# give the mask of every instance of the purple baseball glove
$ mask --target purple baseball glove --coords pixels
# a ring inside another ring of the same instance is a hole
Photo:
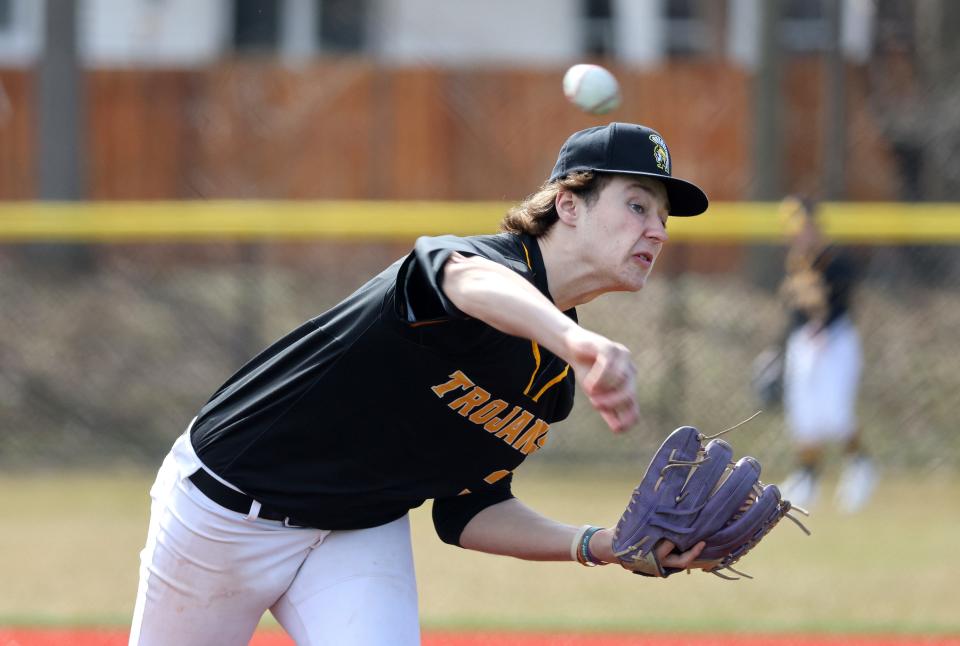
[[[809,534],[806,528],[789,513],[792,508],[807,513],[782,499],[776,486],[763,484],[759,479],[761,466],[753,457],[744,457],[733,463],[733,448],[725,440],[705,437],[695,427],[683,426],[671,433],[654,455],[640,483],[635,489],[614,533],[613,548],[622,566],[636,573],[651,576],[666,577],[681,570],[662,567],[653,550],[662,539],[674,542],[676,552],[684,552],[703,540],[707,544],[691,568],[703,569],[725,578],[732,578],[719,571],[726,570],[746,576],[730,567],[757,544],[784,516],[788,516]]]

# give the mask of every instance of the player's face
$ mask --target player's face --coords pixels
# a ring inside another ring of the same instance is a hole
[[[666,226],[668,215],[668,204],[666,190],[662,183],[651,178],[617,175],[607,184],[593,204],[583,206],[586,216],[581,223],[583,250],[588,256],[598,278],[604,279],[611,291],[636,291],[642,289],[663,245],[667,240]]]

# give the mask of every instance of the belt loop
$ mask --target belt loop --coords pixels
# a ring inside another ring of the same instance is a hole
[[[253,500],[251,504],[250,509],[248,513],[245,518],[250,521],[256,520],[259,516],[260,511],[261,507],[261,503],[257,500]]]

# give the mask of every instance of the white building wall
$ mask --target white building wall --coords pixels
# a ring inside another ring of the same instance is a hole
[[[613,9],[616,20],[615,24],[617,59],[641,66],[655,65],[663,59],[665,48],[664,12],[662,0],[614,0]]]
[[[421,64],[455,66],[520,64],[530,66],[567,64],[583,59],[583,21],[581,0],[370,0],[371,16],[369,49],[372,56],[386,63],[400,65]],[[231,50],[233,0],[77,0],[81,56],[87,65],[103,67],[134,66],[192,67],[212,63]],[[641,66],[656,65],[663,60],[665,47],[664,0],[613,0],[616,59]],[[0,30],[0,66],[31,66],[42,53],[44,0],[12,0],[12,25]],[[314,0],[275,0],[285,5],[279,56],[288,61],[306,61],[317,52],[314,29]],[[730,59],[748,68],[755,67],[759,53],[758,10],[760,0],[729,0],[727,49]],[[850,60],[864,61],[872,44],[873,0],[845,0],[843,46]]]
[[[316,0],[283,0],[284,4],[280,28],[281,33],[280,37],[281,43],[279,50],[280,57],[287,63],[300,64],[309,61],[314,55],[317,50],[316,34],[317,16],[317,9]]]
[[[579,24],[581,6],[578,0],[380,0],[371,42],[378,59],[395,65],[418,64],[447,65],[504,64],[521,62],[528,65],[551,65],[574,61],[582,55],[582,39]]]
[[[79,12],[81,56],[85,62],[93,66],[165,66],[186,67],[203,65],[217,59],[228,41],[232,14],[230,0],[83,0]]]
[[[870,55],[873,43],[876,14],[876,8],[874,0],[846,0],[843,10],[841,43],[848,59],[858,63],[863,63],[867,61]]]
[[[766,0],[730,0],[728,11],[727,31],[728,55],[731,60],[745,67],[752,68],[756,66],[760,48],[759,19],[759,2]]]
[[[32,65],[38,58],[43,40],[43,3],[39,0],[11,0],[11,17],[10,24],[4,28],[0,28],[0,64],[15,67],[24,67]]]
[[[750,69],[755,69],[759,57],[760,45],[759,3],[767,0],[730,0],[727,29],[728,51],[731,59],[741,65]],[[842,11],[841,46],[848,60],[862,62],[867,59],[872,45],[875,10],[872,0],[844,0]]]

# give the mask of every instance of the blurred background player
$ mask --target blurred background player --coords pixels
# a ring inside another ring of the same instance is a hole
[[[786,424],[796,451],[796,468],[783,484],[784,497],[801,507],[813,505],[818,494],[820,477],[828,444],[842,444],[845,459],[834,499],[838,508],[847,513],[858,511],[868,500],[876,483],[876,468],[864,448],[856,414],[857,398],[862,366],[860,337],[850,315],[852,293],[855,280],[855,267],[848,253],[826,239],[818,220],[817,207],[811,200],[790,196],[781,203],[781,213],[791,237],[786,260],[786,275],[781,287],[781,295],[789,311],[789,319],[785,339],[783,374],[783,401]]]

